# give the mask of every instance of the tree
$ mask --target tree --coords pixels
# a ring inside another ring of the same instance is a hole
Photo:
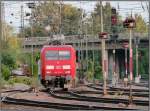
[[[25,30],[25,36],[49,36],[51,34],[59,34],[60,30],[62,30],[61,32],[66,35],[76,34],[78,30],[78,28],[79,22],[78,24],[79,18],[81,11],[71,5],[63,4],[61,4],[61,11],[60,8],[60,4],[54,1],[48,1],[46,2],[41,2],[35,7],[37,8],[32,9],[31,19],[30,22],[30,27],[26,27]],[[48,33],[45,29],[45,27],[48,25],[50,25],[50,30]],[[33,19],[34,17],[34,21],[31,21]],[[32,32],[30,31],[32,30]],[[32,26],[32,29],[31,28]]]
[[[144,20],[141,15],[135,14],[136,27],[134,31],[136,32],[143,33],[148,33],[148,26]]]
[[[121,18],[121,17],[117,12],[117,20],[118,18],[117,22],[118,22],[116,26],[114,27],[111,26],[111,8],[112,8],[109,2],[106,2],[105,6],[104,4],[103,7],[103,21],[104,31],[109,33],[113,33],[111,32],[115,29],[117,32],[122,31],[118,29],[124,29],[119,27],[122,27]],[[93,24],[94,28],[93,27],[94,31],[94,34],[97,35],[100,31],[101,25],[100,23],[101,19],[100,14],[101,16],[100,10],[100,6],[99,1],[96,5],[94,10],[91,15],[93,19],[94,23],[93,21],[94,25]]]
[[[62,25],[62,31],[63,31],[65,35],[74,35],[78,33],[78,29],[80,24],[79,23],[82,10],[78,9],[77,8],[70,5],[65,4],[63,7],[62,16],[62,21],[63,25],[62,23],[63,27]]]
[[[2,43],[1,41],[2,45],[1,43],[2,49],[1,47],[2,51],[1,49],[2,69],[2,77],[6,80],[8,80],[10,76],[11,73],[10,73],[12,69],[16,68],[16,63],[18,62],[16,62],[18,59],[18,57],[22,51],[21,50],[21,42],[13,32],[13,28],[6,23],[2,23],[3,27],[2,28]]]

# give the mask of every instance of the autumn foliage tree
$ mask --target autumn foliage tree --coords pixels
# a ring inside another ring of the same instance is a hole
[[[148,33],[148,26],[141,15],[135,14],[136,27],[134,31],[136,32],[143,33]]]
[[[58,3],[54,1],[48,1],[46,2],[40,2],[32,11],[30,22],[30,26],[29,27],[25,27],[25,36],[35,36],[33,37],[40,36],[49,36],[51,34],[59,34],[61,29],[62,34],[67,35],[69,35],[76,34],[78,30],[79,17],[81,13],[82,12],[78,10],[78,8],[71,6],[73,5],[61,4],[61,5]],[[50,30],[48,33],[45,29],[46,26],[50,25]],[[34,18],[34,22],[33,20]],[[32,26],[32,30],[31,28]]]

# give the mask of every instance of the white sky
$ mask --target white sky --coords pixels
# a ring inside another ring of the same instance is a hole
[[[126,1],[128,2],[120,1],[112,1],[114,2],[110,2],[112,7],[115,7],[121,16],[124,18],[128,15],[126,14],[130,14],[132,9],[133,14],[136,13],[141,14],[145,21],[147,22],[149,21],[148,14],[149,16],[148,12],[146,2],[134,2]],[[21,23],[20,22],[20,8],[22,4],[24,7],[24,12],[30,12],[30,9],[27,8],[26,4],[20,1],[6,1],[4,7],[5,5],[5,9],[3,14],[4,16],[5,21],[10,24],[10,25],[14,27],[16,33],[16,30],[17,32],[19,28]],[[73,4],[71,5],[78,7],[78,8],[82,8],[86,11],[85,12],[89,13],[94,10],[94,9],[96,2],[97,1],[65,1],[64,3]],[[11,13],[15,14],[13,15],[15,16],[11,16]],[[104,5],[107,2],[103,2]],[[25,24],[27,24],[27,21],[25,21]],[[9,23],[12,22],[12,24]]]

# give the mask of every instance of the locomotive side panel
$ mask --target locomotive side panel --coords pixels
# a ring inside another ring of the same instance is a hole
[[[71,62],[72,61],[71,63],[72,67],[72,74],[71,72],[72,79],[75,79],[76,73],[76,52],[73,47],[72,49],[71,47],[72,56],[71,60],[72,58]]]

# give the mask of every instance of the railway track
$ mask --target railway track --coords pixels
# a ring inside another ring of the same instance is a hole
[[[18,105],[33,106],[38,107],[51,108],[65,110],[99,110],[97,109],[101,110],[99,109],[110,110],[125,110],[123,109],[130,110],[135,110],[132,108],[113,108],[105,106],[97,106],[85,105],[81,104],[83,105],[77,104],[79,105],[73,104],[58,103],[38,101],[23,99],[18,99],[10,97],[8,97],[12,94],[10,94],[5,97],[1,98],[2,102],[6,104],[13,104]],[[67,91],[62,91],[64,92],[61,92],[62,93],[66,92]],[[58,92],[60,93],[60,92],[60,91],[55,91]],[[13,91],[8,91],[11,92]]]
[[[125,91],[129,92],[130,90],[131,89],[120,88],[110,87],[106,88],[110,91]],[[132,89],[133,92],[147,92],[148,94],[149,90],[147,89]],[[103,90],[103,88],[101,87],[96,87],[99,85],[93,86],[95,85],[87,85],[87,87],[92,88],[98,90]]]
[[[51,108],[65,110],[99,110],[97,109],[101,110],[99,109],[110,110],[134,110],[136,109],[130,108],[114,108],[103,106],[102,107],[100,106],[82,105],[78,105],[66,104],[58,103],[44,102],[36,101],[21,99],[17,99],[9,97],[6,97],[5,100],[1,101],[4,103],[11,104],[19,105],[32,106],[38,107]]]
[[[148,88],[149,87],[148,83],[134,83],[133,85],[137,86],[146,87]]]
[[[18,105],[33,106],[37,107],[52,108],[57,109],[72,110],[96,110],[97,108],[98,107],[94,107],[85,105],[79,105],[65,104],[57,103],[43,102],[30,100],[22,99],[18,99],[10,97],[7,97],[14,94],[17,92],[28,92],[32,90],[10,90],[8,91],[4,91],[1,93],[6,93],[11,92],[11,94],[6,95],[8,96],[2,97],[1,96],[1,101],[6,104],[13,104]]]
[[[99,91],[101,90],[97,91],[75,91],[80,94],[82,93],[91,94],[103,94],[103,91]],[[122,91],[120,92],[112,91],[108,91],[108,94],[111,95],[116,95],[114,94],[123,95],[129,95],[129,92]],[[147,93],[143,93],[133,92],[132,95],[136,97],[149,97],[149,94]]]
[[[31,106],[41,107],[48,108],[60,109],[69,110],[96,110],[100,109],[109,110],[136,110],[135,108],[123,107],[115,107],[94,105],[90,106],[92,105],[82,104],[77,104],[79,105],[68,103],[69,104],[61,103],[45,102],[22,99],[19,99],[13,98],[7,95],[5,98],[1,98],[3,103],[10,104],[20,105]],[[90,102],[105,103],[117,104],[122,103],[128,105],[128,100],[126,99],[118,99],[106,98],[94,97],[82,95],[80,95],[86,93],[93,94],[99,94],[103,92],[99,91],[78,91],[74,92],[68,91],[62,91],[56,90],[58,91],[49,91],[51,96],[58,99],[72,100],[73,102],[74,100],[81,101],[83,103],[82,101]],[[133,103],[137,105],[146,106],[148,106],[148,101],[137,100],[133,100]],[[19,90],[15,92],[25,92],[27,91],[21,91]],[[66,94],[66,96],[58,95],[59,94]],[[110,91],[111,94],[115,93],[113,92],[115,91]],[[5,91],[8,92],[13,92],[15,91]],[[29,89],[28,91],[30,91]],[[5,93],[4,91],[3,93]]]
[[[129,95],[129,91],[116,90],[108,89],[108,94],[113,95],[116,93],[119,93],[121,95]],[[133,97],[134,96],[141,97],[149,97],[149,93],[147,92],[132,92]],[[104,89],[100,88],[99,88],[91,86],[89,87],[96,90],[98,90],[97,94],[99,92],[100,94],[104,93],[101,91]]]
[[[32,106],[40,107],[49,108],[59,109],[70,110],[92,110],[99,109],[99,107],[95,107],[84,105],[77,105],[67,104],[57,103],[45,102],[35,101],[22,99],[18,99],[7,97],[6,96],[5,100],[1,101],[4,103],[11,104],[21,105]]]
[[[63,99],[67,100],[65,99],[70,100],[84,101],[89,102],[95,102],[104,103],[104,102],[100,100],[98,101],[92,100],[94,99],[88,100],[89,98],[88,99],[84,97],[75,96],[73,93],[69,92],[64,92],[66,93],[70,95],[71,96],[59,96],[56,94],[54,93],[56,92],[50,91],[50,95],[55,98],[62,99]],[[121,107],[117,107],[103,106],[95,106],[99,109],[113,110],[138,110],[134,108]],[[109,103],[108,101],[107,103]]]
[[[73,100],[83,101],[94,102],[106,103],[110,103],[119,104],[119,103],[128,104],[129,102],[129,100],[127,99],[119,99],[109,98],[101,97],[103,98],[98,97],[84,96],[81,95],[74,92],[66,92],[67,96],[61,96],[52,91],[50,92],[51,96],[52,96],[56,98],[62,99]],[[146,106],[150,105],[149,104],[149,102],[148,101],[138,100],[133,100],[133,103],[137,105]]]
[[[3,91],[0,93],[4,93],[13,92],[28,92],[32,91],[32,88],[24,90],[9,90]]]
[[[70,94],[74,96],[88,99],[88,100],[92,100],[92,99],[97,101],[101,100],[105,102],[107,102],[118,103],[116,104],[121,103],[128,104],[129,102],[129,100],[127,99],[118,99],[108,98],[102,97],[104,98],[93,97],[81,95],[75,92],[70,92]],[[137,105],[141,105],[148,106],[149,105],[149,101],[143,100],[133,100],[133,103]]]
[[[143,87],[147,87],[148,89],[149,85],[147,80],[147,82],[142,82],[142,81],[139,83],[132,83],[132,85],[137,86]],[[103,86],[103,83],[97,83],[99,84],[95,84],[95,85],[102,86]],[[111,84],[111,82],[108,82],[108,84]],[[122,84],[122,82],[121,82],[117,84]],[[90,85],[94,85],[94,84],[91,83]],[[109,87],[109,86],[108,85],[108,87]]]

